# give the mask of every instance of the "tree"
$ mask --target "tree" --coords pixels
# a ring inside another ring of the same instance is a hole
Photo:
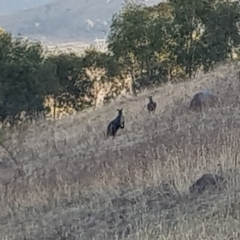
[[[198,57],[196,49],[197,49],[199,39],[201,36],[202,24],[201,20],[202,14],[205,10],[209,8],[210,1],[200,0],[196,2],[189,0],[168,0],[173,9],[173,20],[171,28],[172,35],[176,43],[174,53],[177,57],[176,61],[184,70],[186,75],[190,78],[192,78],[199,67],[200,62],[196,61]]]
[[[43,49],[39,43],[32,43],[27,40],[20,39],[22,38],[10,39],[8,34],[8,40],[9,44],[7,50],[1,52],[2,66],[0,80],[1,89],[0,90],[0,95],[1,99],[0,106],[1,111],[0,114],[1,120],[4,121],[8,117],[12,126],[21,118],[21,113],[24,112],[29,116],[44,110],[43,101],[44,103],[45,85],[42,81],[43,79],[38,77],[38,70],[44,60],[43,55]]]
[[[49,57],[49,61],[50,61],[55,65],[56,71],[56,77],[58,82],[58,86],[54,96],[55,107],[53,108],[60,107],[65,107],[70,106],[77,110],[81,110],[82,106],[79,102],[79,98],[84,96],[89,90],[91,86],[91,82],[85,78],[83,73],[83,69],[85,65],[82,57],[77,56],[76,54],[72,53],[68,54],[53,55]]]
[[[99,52],[94,49],[89,49],[87,50],[86,50],[84,55],[82,59],[84,69],[85,68],[91,67],[96,68],[103,68],[106,70],[106,74],[109,78],[114,76],[118,76],[121,70],[121,66],[120,65],[116,60],[114,56],[109,53],[105,53]]]
[[[176,57],[175,52],[176,42],[172,35],[171,28],[172,30],[173,14],[173,9],[171,5],[167,2],[162,2],[155,6],[146,8],[147,11],[150,16],[151,20],[151,25],[148,29],[148,33],[150,41],[149,47],[151,48],[151,72],[150,77],[152,84],[154,84],[168,80],[171,81],[172,79],[172,73],[176,65]]]
[[[234,2],[224,1],[215,2],[215,4],[211,6],[208,17],[202,18],[202,21],[205,27],[203,35],[201,40],[201,44],[202,44],[200,49],[202,53],[201,57],[201,61],[203,64],[205,72],[209,70],[214,64],[224,61],[225,59],[232,58],[232,52],[234,49],[239,47],[240,41],[240,37],[238,25],[240,20],[240,10],[239,3],[235,1]]]
[[[110,29],[110,33],[108,37],[109,49],[114,55],[116,59],[126,70],[131,75],[132,79],[133,90],[133,94],[136,95],[135,80],[137,76],[142,76],[144,68],[147,64],[150,54],[149,52],[150,48],[148,47],[149,41],[147,32],[150,22],[149,16],[146,10],[142,5],[129,4],[124,7],[122,12],[113,16],[112,23]]]

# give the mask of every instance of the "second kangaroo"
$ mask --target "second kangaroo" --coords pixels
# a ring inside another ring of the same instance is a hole
[[[149,103],[147,105],[147,109],[149,113],[151,112],[155,113],[156,107],[157,106],[156,102],[153,101],[152,96],[147,97],[149,98]]]

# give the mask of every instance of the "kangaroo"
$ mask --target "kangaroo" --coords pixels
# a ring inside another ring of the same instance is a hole
[[[153,101],[152,96],[147,97],[149,98],[149,102],[147,106],[147,109],[150,115],[151,112],[155,113],[156,107],[157,106],[156,102]]]
[[[118,113],[118,116],[108,124],[107,129],[107,137],[112,136],[113,138],[115,137],[117,132],[119,129],[119,128],[123,129],[125,125],[125,121],[122,111],[124,110],[122,109],[117,109]]]

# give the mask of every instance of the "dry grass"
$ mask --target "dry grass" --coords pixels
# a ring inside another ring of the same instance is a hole
[[[74,53],[79,56],[85,55],[84,54],[86,50],[91,48],[91,44],[93,45],[93,43],[89,43],[76,42],[57,44],[48,44],[43,42],[43,46],[46,56],[51,55],[51,54],[56,55],[64,53],[70,54],[68,53]],[[94,46],[97,50],[101,51],[102,50],[96,47],[98,46]]]
[[[131,239],[135,240],[178,239],[240,239],[240,184],[239,165],[235,157],[240,147],[240,111],[238,99],[240,88],[238,67],[227,64],[219,67],[214,73],[202,75],[193,81],[174,85],[170,84],[155,90],[142,93],[137,98],[129,97],[123,98],[100,109],[87,112],[55,122],[47,122],[32,126],[25,131],[12,133],[4,143],[13,155],[12,158],[3,148],[0,152],[3,162],[1,166],[0,235],[1,239]],[[205,193],[200,196],[190,196],[188,190],[192,182],[207,172],[216,173],[221,170],[228,182],[227,190],[216,193]],[[203,88],[212,88],[222,100],[222,107],[210,109],[203,113],[190,112],[187,108],[190,100],[188,96]],[[115,140],[105,138],[106,125],[116,114],[116,108],[123,108],[127,127],[119,132]],[[152,95],[157,103],[156,115],[148,115],[146,107],[148,95]],[[14,156],[24,172],[24,177],[16,177],[16,166],[11,161]]]

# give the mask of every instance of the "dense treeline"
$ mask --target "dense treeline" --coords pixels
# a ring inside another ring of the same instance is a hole
[[[113,16],[108,41],[108,52],[102,53],[91,50],[87,51],[82,57],[75,54],[45,55],[41,44],[18,38],[14,38],[8,33],[0,31],[0,122],[8,122],[12,125],[19,121],[25,113],[25,118],[32,119],[51,110],[55,118],[57,108],[71,108],[78,111],[90,106],[98,104],[100,100],[105,101],[121,93],[124,89],[134,94],[142,88],[177,79],[192,78],[200,71],[206,72],[212,69],[215,64],[227,60],[232,60],[234,51],[237,55],[240,42],[239,26],[240,12],[239,3],[235,1],[219,0],[169,0],[152,7],[147,7],[143,5],[131,4],[126,4],[119,13]],[[46,105],[47,99],[51,99],[53,103],[51,109]]]

